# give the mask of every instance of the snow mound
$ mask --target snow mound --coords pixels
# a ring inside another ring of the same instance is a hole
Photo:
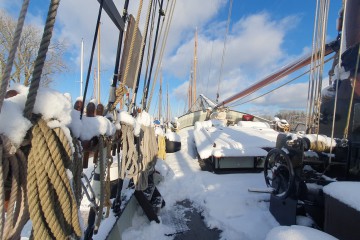
[[[312,228],[302,226],[294,225],[292,226],[281,226],[273,228],[266,236],[266,240],[312,240],[316,239],[317,240],[336,240],[338,239],[328,234]]]
[[[332,182],[324,187],[323,190],[325,193],[336,199],[337,199],[360,212],[360,191],[359,193],[360,186],[360,182]]]

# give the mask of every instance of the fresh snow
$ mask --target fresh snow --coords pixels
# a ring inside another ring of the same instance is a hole
[[[183,212],[177,210],[176,203],[186,199],[190,200],[193,204],[204,217],[205,224],[210,228],[217,228],[221,230],[221,239],[233,240],[237,239],[254,240],[261,240],[265,239],[272,240],[308,240],[312,239],[327,240],[337,239],[315,229],[300,226],[280,227],[269,211],[269,203],[270,195],[265,193],[257,193],[249,192],[248,188],[266,188],[263,173],[231,174],[225,174],[219,175],[201,170],[197,160],[193,137],[194,127],[190,127],[180,131],[182,147],[179,152],[168,154],[165,161],[158,160],[156,168],[164,177],[158,188],[166,202],[166,206],[160,210],[159,217],[162,223],[149,222],[143,212],[139,208],[132,221],[132,227],[126,230],[122,236],[123,240],[141,239],[172,239],[176,236],[165,236],[176,231],[174,227],[166,223],[166,212],[175,211],[175,217],[184,218]],[[309,226],[313,222],[308,217],[297,217],[298,224]]]
[[[248,191],[248,187],[266,188],[263,173],[245,174],[236,174],[218,175],[208,172],[201,171],[197,159],[194,147],[193,128],[188,128],[180,131],[182,144],[182,148],[179,152],[168,154],[165,161],[158,160],[156,168],[164,177],[158,188],[166,202],[166,206],[161,210],[159,216],[162,222],[165,216],[161,214],[172,210],[176,207],[176,202],[188,199],[202,212],[206,225],[210,228],[217,228],[222,231],[221,236],[222,239],[264,239],[269,231],[273,228],[279,225],[269,211],[269,201],[270,195],[262,193],[253,193]],[[163,222],[159,224],[152,222],[150,225],[142,211],[138,211],[134,217],[132,227],[126,230],[122,237],[126,239],[170,239],[174,238],[163,235],[175,232],[174,226],[170,226]],[[182,217],[180,212],[176,213]]]
[[[200,158],[205,159],[209,158],[210,156],[221,157],[250,156],[266,156],[267,152],[262,148],[267,147],[275,147],[278,132],[268,127],[267,124],[253,122],[239,126],[224,127],[220,125],[214,126],[213,119],[212,121],[196,122],[195,127],[194,135],[196,147],[199,154]]]
[[[280,226],[272,229],[268,234],[266,238],[266,240],[334,240],[338,239],[328,234],[312,228],[303,226],[294,225],[292,226]]]
[[[360,182],[332,182],[324,187],[323,190],[325,193],[338,200],[357,210],[358,211],[360,211]]]
[[[70,132],[68,130],[69,127],[74,137],[78,137],[82,140],[90,140],[93,136],[103,135],[112,136],[116,130],[114,125],[107,118],[100,116],[90,118],[85,116],[80,121],[80,113],[72,109],[71,97],[68,93],[63,94],[48,88],[39,88],[34,106],[33,113],[37,114],[41,114],[42,118],[47,121],[50,128],[60,127],[64,130],[67,137],[71,140]],[[23,114],[29,88],[21,85],[14,85],[11,89],[16,90],[19,94],[13,97],[4,100],[3,107],[0,114],[0,133],[3,134],[9,138],[14,145],[20,146],[27,132],[32,126],[31,122],[24,117]]]
[[[177,142],[181,142],[181,138],[177,133],[169,131],[167,131],[165,137],[170,141]]]
[[[256,154],[267,154],[259,147],[274,147],[277,133],[263,125],[238,126],[224,127],[220,121],[214,120],[202,123],[197,123],[195,127],[186,128],[180,131],[179,135],[182,145],[182,149],[175,153],[168,153],[165,161],[159,159],[155,168],[165,177],[158,187],[166,202],[166,206],[161,210],[159,216],[161,223],[157,224],[153,222],[149,223],[143,212],[139,208],[132,221],[132,226],[123,233],[123,239],[174,239],[168,235],[177,231],[176,227],[167,220],[169,215],[164,214],[170,212],[174,217],[186,221],[183,208],[178,206],[177,202],[185,200],[191,201],[193,207],[201,213],[208,228],[219,228],[221,239],[246,239],[250,240],[275,239],[278,233],[286,239],[334,239],[332,238],[321,238],[318,231],[298,228],[290,230],[275,227],[280,226],[269,211],[269,194],[249,192],[248,188],[266,188],[263,173],[231,174],[219,175],[201,170],[197,160],[197,154],[194,143],[201,140],[204,145],[208,145],[209,154]],[[34,112],[42,114],[43,118],[47,120],[50,127],[61,127],[70,138],[70,128],[73,135],[83,140],[89,140],[94,136],[102,134],[110,136],[114,133],[120,122],[132,123],[136,130],[142,125],[153,126],[151,116],[143,111],[136,119],[124,111],[119,112],[115,125],[102,116],[80,118],[80,113],[72,109],[71,98],[68,94],[61,94],[49,89],[40,89]],[[0,132],[6,135],[15,144],[20,145],[26,133],[31,126],[30,122],[22,116],[28,90],[26,87],[17,85],[13,87],[20,93],[16,96],[5,100],[0,117]],[[115,219],[114,214],[110,210],[110,217],[102,222],[99,232],[94,238],[104,240]],[[349,196],[348,192],[334,191],[341,188],[331,184],[325,191],[330,194]],[[24,240],[29,236],[31,225],[30,221],[23,231]],[[90,202],[84,197],[80,210],[88,210]],[[298,218],[298,223],[305,225],[311,225],[310,219]],[[360,202],[359,195],[354,194],[350,205]],[[131,190],[125,190],[123,196],[128,200],[132,193]],[[91,166],[83,171],[88,177],[92,171]],[[354,183],[348,183],[347,188],[359,187]],[[297,232],[305,232],[305,235],[298,234]],[[296,232],[298,238],[292,238]],[[114,157],[114,163],[118,158]],[[89,160],[90,166],[93,161]]]

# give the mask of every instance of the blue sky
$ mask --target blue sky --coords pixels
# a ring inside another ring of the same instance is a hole
[[[220,100],[230,96],[238,92],[295,59],[311,51],[315,9],[316,1],[272,0],[234,0],[229,34],[227,40],[223,72],[220,79]],[[168,83],[172,111],[175,116],[182,113],[184,109],[191,63],[193,58],[195,29],[198,28],[198,45],[197,92],[206,94],[210,99],[215,99],[218,86],[229,2],[224,0],[177,0],[175,11],[162,64],[164,84]],[[69,50],[65,56],[70,68],[68,73],[56,76],[54,83],[51,87],[62,92],[70,92],[75,99],[80,93],[80,39],[84,39],[85,49],[84,80],[86,76],[99,3],[95,0],[61,0],[56,25],[55,38],[63,39],[69,45]],[[257,114],[273,114],[280,109],[288,109],[292,108],[301,109],[306,106],[306,90],[308,77],[306,76],[278,91],[261,98],[254,103],[238,106],[237,110],[251,112]],[[111,23],[107,16],[103,15],[101,29],[101,73],[102,103],[107,101],[108,91],[114,67],[118,31]],[[49,0],[31,1],[27,22],[43,27],[48,7]],[[335,27],[337,16],[342,0],[331,1],[330,8],[327,39],[334,40],[337,34]],[[0,7],[17,18],[22,3],[18,0],[12,1],[0,0]],[[130,0],[129,12],[136,16],[139,0]],[[140,22],[140,30],[143,31],[145,12],[149,1],[145,0]],[[157,104],[158,88],[156,85],[150,113],[152,114]],[[124,0],[114,2],[121,11]],[[265,88],[262,92],[273,89],[277,84]],[[92,89],[93,74],[91,74],[89,87]],[[298,71],[293,76],[298,75],[307,69]],[[98,64],[94,61],[93,68]],[[86,95],[91,97],[91,92]]]

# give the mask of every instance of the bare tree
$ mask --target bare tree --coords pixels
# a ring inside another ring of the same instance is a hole
[[[297,110],[280,110],[275,116],[281,119],[286,119],[290,125],[295,125],[298,123],[305,123],[306,119],[306,115],[305,111]]]
[[[41,40],[42,34],[42,29],[34,25],[24,25],[21,37],[13,67],[10,79],[12,82],[24,84],[26,86],[30,85],[31,77]],[[47,55],[41,78],[41,84],[45,86],[49,85],[53,80],[54,75],[66,71],[68,68],[63,58],[63,56],[67,48],[64,42],[62,42],[52,39]],[[13,36],[17,21],[4,12],[0,10],[0,74],[4,70],[9,52],[11,47]]]

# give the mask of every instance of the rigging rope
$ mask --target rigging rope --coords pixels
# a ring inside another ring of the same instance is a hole
[[[145,79],[144,77],[143,91],[147,90],[146,89],[147,82],[146,80],[148,77],[150,61],[150,54],[152,50],[152,46],[151,44],[153,35],[153,31],[155,22],[155,18],[156,14],[157,4],[154,4],[154,8],[152,16],[150,32],[150,35],[148,44],[147,59],[146,64]],[[143,94],[141,101],[141,105],[143,105],[144,100],[144,96]],[[152,0],[155,1],[157,0]]]
[[[135,82],[134,80],[133,90],[134,90],[131,101],[129,109],[131,112],[132,107],[135,103],[136,96],[140,78],[142,65],[144,52],[146,44],[146,41],[149,23],[150,22],[150,18],[153,0],[150,0],[148,7],[146,16],[146,20],[145,24],[144,29],[145,36],[142,38],[141,49],[140,55],[135,76],[137,76],[137,78]]]
[[[292,82],[309,73],[312,70],[309,70],[297,76],[281,85],[265,93],[251,99],[241,103],[236,103],[240,100],[246,97],[246,96],[233,103],[232,105],[229,105],[229,107],[234,107],[242,105],[255,100],[273,92],[288,84]],[[326,63],[335,58],[333,57],[332,57],[328,59],[323,63]]]
[[[26,193],[26,158],[22,151],[14,146],[6,136],[0,135],[2,144],[0,152],[1,154],[0,158],[1,172],[0,176],[1,184],[1,197],[0,206],[1,210],[0,231],[0,239],[19,239],[21,231],[28,220],[29,216]],[[6,218],[4,218],[5,209],[4,200],[4,196],[7,198],[8,202],[6,209]]]
[[[160,70],[162,63],[163,56],[165,51],[165,47],[166,45],[169,32],[172,20],[175,7],[176,3],[176,0],[173,0],[171,4],[169,18],[168,16],[166,26],[165,28],[165,32],[163,38],[162,44],[160,52],[160,56],[159,56],[156,70],[153,83],[152,82],[152,87],[148,103],[146,109],[146,111],[149,111],[153,95],[154,90],[157,80],[158,74]]]
[[[311,64],[310,68],[311,72],[309,80],[309,84],[307,114],[308,116],[306,124],[306,129],[309,129],[310,131],[315,127],[317,134],[319,130],[321,96],[322,80],[324,62],[325,52],[325,43],[327,24],[329,5],[329,0],[318,0],[316,9],[314,33],[313,38],[313,46]]]
[[[105,160],[103,152],[104,148],[104,140],[103,136],[100,136],[99,139],[99,147],[98,145],[99,150],[98,159],[98,163],[100,175],[100,192],[99,203],[97,211],[97,216],[94,231],[95,235],[98,231],[103,215],[103,210],[105,202],[105,186],[104,182],[105,178],[105,168],[106,168],[105,164]]]
[[[25,104],[24,115],[26,118],[31,119],[31,117],[35,103],[37,93],[40,83],[43,67],[45,63],[46,56],[52,35],[53,30],[55,22],[55,19],[57,12],[60,0],[51,0],[44,30],[37,57],[34,64],[34,68],[27,99]]]
[[[8,57],[4,72],[1,80],[0,99],[0,113],[2,107],[6,92],[7,86],[8,88],[11,73],[13,64],[15,57],[16,52],[20,41],[22,30],[24,23],[29,3],[29,0],[24,0],[20,13],[17,24],[10,51]]]
[[[137,15],[135,22],[135,26],[134,31],[132,35],[130,46],[129,54],[127,59],[126,66],[123,79],[124,79],[125,82],[127,79],[131,63],[133,53],[139,24],[140,21],[140,17],[142,9],[143,4],[143,0],[140,0]],[[124,91],[124,82],[121,82],[120,85],[116,91],[116,98],[114,103],[113,106],[116,107],[116,105],[121,101],[119,100],[123,97]]]
[[[150,84],[151,77],[152,73],[153,66],[155,59],[157,48],[158,36],[159,32],[159,28],[160,24],[161,16],[163,16],[163,8],[162,10],[163,2],[165,0],[161,0],[160,5],[158,17],[157,27],[155,35],[154,43],[153,52],[151,60],[149,75],[147,80],[147,84],[145,89],[144,90],[144,96],[143,100],[142,107],[144,110],[146,108],[147,100]]]
[[[348,134],[350,121],[352,109],[354,95],[356,86],[358,70],[359,66],[360,50],[360,46],[358,49],[358,54],[356,64],[354,77],[352,87],[352,91],[350,99],[349,108],[347,117],[346,126],[344,130],[344,137],[342,138],[346,139],[348,138]]]
[[[27,182],[29,205],[30,215],[33,225],[33,231],[35,239],[55,238],[60,239],[64,239],[74,234],[79,237],[82,233],[79,222],[77,204],[65,168],[70,166],[71,156],[72,154],[66,137],[61,129],[50,129],[47,124],[43,119],[39,119],[37,123],[33,126],[31,143],[32,147],[28,157],[28,171]]]
[[[353,81],[351,94],[349,108],[346,124],[344,131],[344,139],[348,139],[350,120],[351,116],[352,106],[353,104],[355,91],[358,74],[359,65],[360,55],[360,46],[358,49],[358,53],[356,61],[355,72]],[[345,14],[345,12],[346,4],[345,2],[344,13]],[[343,21],[345,21],[345,15],[344,16]],[[342,23],[343,24],[344,24],[344,22]]]
[[[226,51],[226,47],[227,37],[229,29],[231,17],[232,8],[233,0],[230,0],[230,3],[228,15],[227,24],[225,36],[223,49],[221,65],[220,70],[218,85],[217,92],[216,101],[217,103],[219,99],[220,85],[222,74],[224,62],[225,53]]]
[[[331,142],[332,142],[334,138],[335,126],[335,117],[337,109],[338,92],[339,84],[340,81],[338,80],[335,85],[336,85],[335,92],[334,106],[333,117],[331,133]],[[342,25],[344,28],[345,24],[346,14],[347,5],[347,1],[343,1],[344,13],[343,11]],[[340,56],[341,56],[343,49],[343,42],[345,37],[341,37],[340,42],[339,56]],[[332,158],[332,155],[333,147],[331,147],[330,150],[329,165],[327,166],[330,166]],[[338,66],[341,66],[342,61],[341,57],[339,57],[339,59]],[[344,31],[341,32],[344,33]]]
[[[207,96],[208,92],[208,88],[210,79],[212,64],[213,54],[214,41],[212,41],[211,53],[210,60],[210,64],[208,77],[207,82],[205,95]]]

